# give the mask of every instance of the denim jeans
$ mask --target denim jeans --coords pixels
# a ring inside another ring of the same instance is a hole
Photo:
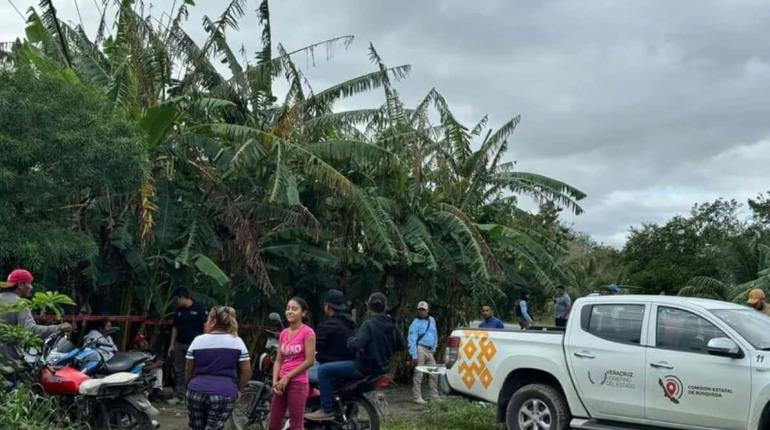
[[[356,369],[353,361],[340,361],[338,362],[332,362],[321,364],[318,368],[318,377],[320,388],[321,405],[324,411],[328,413],[332,413],[334,408],[332,392],[340,382],[352,381],[362,377]]]
[[[318,383],[318,369],[320,366],[322,364],[316,361],[313,366],[309,369],[308,368],[308,373],[309,383],[315,385],[319,384]]]

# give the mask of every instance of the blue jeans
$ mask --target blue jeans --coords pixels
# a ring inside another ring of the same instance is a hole
[[[333,398],[332,394],[335,387],[338,382],[350,381],[358,379],[362,377],[356,369],[353,361],[340,361],[338,362],[332,362],[321,364],[318,368],[318,377],[320,388],[321,406],[325,412],[330,413],[334,411]]]
[[[318,369],[320,366],[322,364],[316,361],[310,369],[308,369],[308,373],[309,383],[314,385],[318,384]]]

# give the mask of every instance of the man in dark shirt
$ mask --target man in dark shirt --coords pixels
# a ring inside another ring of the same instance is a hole
[[[355,355],[355,361],[344,361],[330,362],[320,365],[318,372],[321,395],[321,409],[305,415],[306,419],[316,421],[326,421],[334,418],[332,392],[339,381],[352,380],[388,373],[390,361],[394,353],[405,350],[405,341],[391,317],[385,313],[387,300],[383,293],[374,293],[369,297],[367,304],[371,317],[362,324],[355,336],[348,339],[347,346]]]
[[[187,351],[189,346],[195,337],[203,333],[204,327],[207,317],[205,310],[201,305],[192,299],[189,291],[185,288],[178,288],[173,292],[177,302],[177,309],[173,321],[173,325],[171,339],[168,351],[168,356],[173,358],[173,364],[175,376],[175,396],[177,401],[184,401],[186,393],[185,373],[186,357]],[[172,399],[171,403],[176,403]]]
[[[330,362],[354,360],[355,356],[347,346],[347,340],[355,334],[355,323],[347,309],[343,293],[336,289],[330,289],[327,294],[326,300],[324,304],[324,313],[328,318],[319,324],[316,329],[316,363],[309,370],[309,378],[312,383],[318,383],[318,369],[321,364]]]
[[[321,363],[340,361],[353,360],[355,356],[350,350],[347,345],[348,339],[354,335],[355,329],[355,323],[348,312],[343,293],[335,288],[328,291],[324,308],[325,314],[329,317],[325,321],[321,322],[316,329],[316,362]]]

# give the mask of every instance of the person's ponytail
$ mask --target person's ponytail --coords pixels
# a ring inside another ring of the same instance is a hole
[[[233,307],[225,306],[215,306],[209,313],[208,318],[213,324],[213,328],[216,330],[220,330],[229,333],[234,337],[238,337],[238,325],[236,312]]]

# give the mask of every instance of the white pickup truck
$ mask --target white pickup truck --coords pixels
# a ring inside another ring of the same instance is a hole
[[[579,299],[575,303],[566,329],[495,330],[457,329],[448,341],[446,377],[452,390],[464,396],[498,404],[498,420],[512,430],[617,429],[714,429],[757,430],[770,429],[770,318],[750,308],[720,301],[662,296],[604,296]]]

